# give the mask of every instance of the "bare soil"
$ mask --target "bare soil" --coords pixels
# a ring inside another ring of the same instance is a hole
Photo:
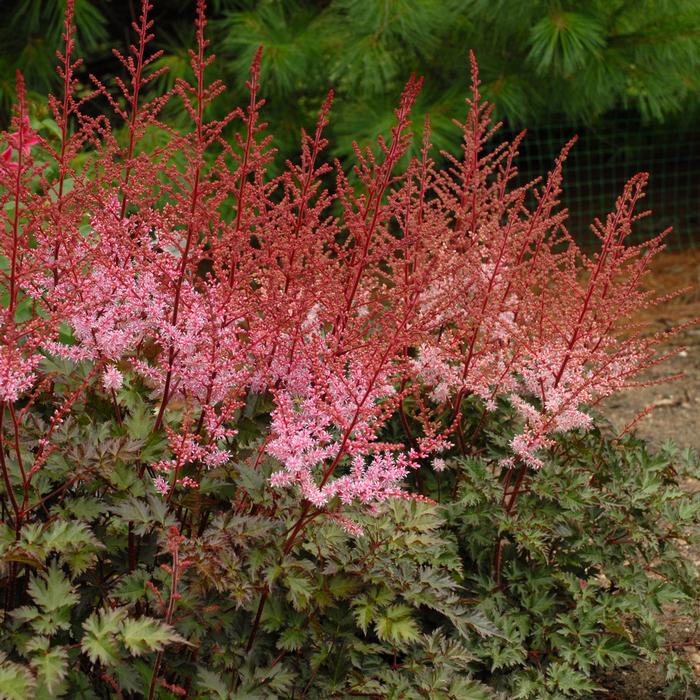
[[[700,453],[700,324],[691,322],[700,317],[700,249],[679,253],[666,253],[656,262],[647,283],[663,295],[681,288],[688,288],[683,293],[644,313],[640,320],[647,322],[650,332],[667,330],[685,324],[691,324],[669,340],[668,349],[677,352],[662,364],[652,368],[643,375],[643,380],[657,380],[676,374],[683,376],[670,382],[635,388],[613,397],[599,408],[619,431],[649,406],[655,409],[636,424],[634,432],[656,446],[669,439],[681,447],[693,447]],[[605,677],[601,680],[606,689],[598,698],[610,700],[649,700],[668,697],[666,682],[661,672],[653,664],[640,664]],[[685,656],[700,682],[700,641],[697,634],[698,620],[678,619],[669,610],[666,621],[670,629],[670,643]],[[700,572],[700,547],[688,549],[688,556]],[[700,483],[688,483],[686,488],[698,490]]]

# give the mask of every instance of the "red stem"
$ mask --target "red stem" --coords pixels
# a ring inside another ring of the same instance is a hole
[[[16,498],[10,478],[9,471],[6,461],[5,454],[4,425],[5,403],[3,400],[0,404],[0,467],[6,491],[11,503],[15,517],[15,529],[16,535],[18,538],[22,520],[23,513]]]
[[[148,23],[148,11],[149,7],[148,0],[143,0],[140,19],[141,23],[139,30],[139,41],[137,55],[136,69],[132,77],[133,91],[131,101],[131,113],[129,123],[129,142],[126,160],[126,167],[122,190],[122,199],[120,213],[120,219],[124,219],[127,203],[126,189],[129,183],[132,168],[131,163],[136,141],[135,127],[138,114],[138,103],[142,81],[142,72],[144,64],[144,54],[147,41]]]
[[[179,550],[177,544],[171,548],[172,555],[171,582],[168,604],[164,620],[166,624],[171,625],[175,604],[177,598],[177,588],[180,571]],[[164,654],[162,650],[157,653],[153,668],[148,694],[147,696],[148,700],[153,700],[158,677]]]
[[[202,163],[202,148],[203,136],[202,132],[204,101],[204,49],[203,24],[200,23],[198,31],[198,50],[196,75],[197,79],[197,92],[196,151],[197,163],[191,193],[191,200],[185,246],[176,283],[171,324],[174,328],[177,325],[182,288],[187,272],[190,251],[193,242],[195,230],[195,215],[199,198],[199,193]],[[174,345],[170,344],[168,356],[168,368],[165,381],[162,400],[153,430],[155,432],[160,428],[170,396],[173,368],[176,353]]]

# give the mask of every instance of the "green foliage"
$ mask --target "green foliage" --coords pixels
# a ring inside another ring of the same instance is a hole
[[[83,651],[93,663],[99,663],[109,666],[117,665],[119,658],[119,650],[117,638],[125,613],[123,609],[115,609],[92,614],[83,624],[85,634],[81,642],[81,647]]]
[[[499,623],[503,636],[485,639],[476,650],[481,664],[490,671],[493,685],[515,698],[556,698],[590,694],[596,689],[594,670],[627,665],[639,657],[678,666],[679,671],[669,690],[681,688],[693,678],[689,667],[667,648],[661,616],[670,606],[678,616],[697,616],[697,572],[676,542],[683,542],[700,515],[700,500],[680,486],[687,477],[697,478],[697,455],[668,445],[653,455],[640,440],[609,441],[597,430],[587,435],[563,438],[551,452],[544,468],[529,479],[527,491],[522,492],[515,512],[508,513],[501,503],[501,473],[484,467],[483,460],[455,459],[449,476],[457,497],[447,507],[449,524],[463,548],[467,588],[487,617]],[[500,584],[494,589],[494,552],[500,552]],[[505,426],[494,426],[500,443]]]
[[[594,17],[574,12],[553,11],[541,19],[533,28],[531,34],[531,47],[529,58],[540,74],[545,75],[553,73],[566,76],[572,74],[585,66],[589,57],[605,47],[606,42],[604,25]]]
[[[61,41],[65,0],[23,0],[3,4],[3,22],[0,32],[2,42],[0,52],[0,65],[3,69],[0,79],[0,108],[5,122],[15,97],[14,70],[22,71],[30,90],[44,96],[49,89],[55,89],[57,82],[55,71],[55,52]],[[106,17],[101,7],[104,3],[99,3],[92,0],[75,0],[75,20],[78,26],[78,40],[83,51],[98,54],[107,51],[108,30]]]
[[[590,697],[596,692],[598,673],[646,660],[666,665],[670,690],[692,692],[692,675],[683,658],[669,649],[663,615],[697,616],[698,577],[681,549],[700,519],[700,500],[682,484],[700,474],[695,455],[668,445],[655,452],[633,437],[614,442],[601,430],[562,437],[547,453],[543,470],[527,474],[515,509],[502,505],[507,469],[499,462],[516,426],[513,412],[504,404],[481,424],[482,408],[472,399],[465,404],[464,431],[472,434],[473,454],[448,456],[444,472],[422,469],[412,490],[433,500],[392,500],[369,512],[345,512],[364,532],[350,535],[330,510],[318,515],[288,552],[283,545],[301,507],[293,493],[272,493],[266,482],[275,465],[265,460],[255,470],[243,463],[263,438],[269,406],[262,398],[250,409],[251,427],[229,445],[240,461],[209,471],[199,493],[178,496],[170,503],[154,492],[149,480],[134,481],[146,443],[154,459],[167,457],[165,443],[141,428],[155,408],[133,385],[120,391],[122,422],[112,422],[110,408],[86,398],[84,417],[57,428],[63,454],[48,461],[37,497],[47,497],[43,514],[16,532],[0,529],[0,557],[7,614],[0,639],[0,698],[139,697],[145,695],[157,667],[154,698],[173,698],[173,688],[193,698],[338,698],[368,695],[384,698],[466,700]],[[56,379],[57,391],[70,392],[86,375],[85,366],[66,364]],[[50,495],[76,471],[82,476],[58,496]],[[187,523],[176,538],[173,525]]]
[[[246,102],[245,84],[254,51],[263,45],[262,87],[268,102],[265,113],[284,157],[295,151],[301,127],[309,128],[330,85],[338,94],[331,123],[331,141],[342,158],[351,153],[353,139],[363,143],[387,131],[398,94],[411,72],[426,76],[429,90],[422,95],[413,119],[419,126],[430,113],[437,147],[452,146],[460,136],[450,119],[460,108],[466,82],[470,48],[474,50],[480,65],[484,96],[495,104],[497,117],[506,117],[511,124],[532,126],[553,116],[589,122],[614,109],[631,109],[654,121],[690,108],[697,102],[700,70],[700,5],[694,0],[588,0],[582,3],[569,0],[380,0],[284,1],[280,0],[224,0],[210,3],[209,13],[213,28],[212,49],[219,56],[214,68],[230,92],[221,109]],[[58,45],[63,0],[8,0],[7,20],[0,29],[0,122],[6,121],[14,94],[14,68],[21,69],[35,95],[60,88],[54,72],[54,49]],[[135,19],[139,3],[100,3],[93,0],[77,0],[78,47],[87,62],[80,75],[86,93],[90,87],[89,72],[108,82],[121,71],[109,48],[125,44],[124,28]],[[194,3],[156,0],[156,43],[167,52],[157,63],[169,69],[154,88],[172,87],[176,79],[190,76],[188,48],[192,43]],[[181,111],[167,115],[174,124],[188,117]],[[34,109],[40,120],[47,116],[38,99]]]

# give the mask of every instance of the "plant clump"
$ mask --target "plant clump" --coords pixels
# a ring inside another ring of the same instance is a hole
[[[676,548],[698,516],[698,503],[679,489],[681,475],[694,473],[694,458],[669,449],[656,455],[627,436],[605,437],[591,412],[598,401],[634,383],[640,371],[662,360],[664,334],[648,335],[634,323],[635,313],[659,300],[643,286],[645,273],[668,232],[629,246],[647,176],[632,178],[609,215],[593,224],[600,248],[589,255],[570,237],[559,199],[568,144],[545,179],[519,185],[515,163],[520,139],[493,146],[490,107],[481,100],[475,61],[460,155],[433,153],[427,121],[419,148],[412,147],[411,111],[422,82],[412,76],[401,95],[392,130],[372,148],[356,146],[352,173],[324,159],[333,96],[329,93],[312,132],[302,134],[300,156],[273,175],[274,148],[261,120],[260,51],[250,69],[248,105],[211,120],[208,107],[226,91],[221,81],[209,81],[205,4],[198,2],[191,82],[178,79],[169,93],[152,94],[160,52],[151,53],[153,7],[144,0],[128,54],[116,53],[128,78],[108,87],[95,79],[92,96],[76,95],[72,3],[68,2],[59,70],[64,93],[50,99],[53,122],[32,123],[18,76],[18,103],[0,155],[0,470],[2,477],[1,581],[4,603],[0,694],[4,697],[364,697],[409,698],[565,697],[594,691],[595,670],[662,655],[664,640],[657,616],[664,605],[693,606],[692,579]],[[176,101],[189,117],[190,129],[178,130],[160,119],[166,104]],[[673,683],[689,685],[689,672],[671,654]],[[93,107],[92,100],[110,105],[114,120]],[[230,124],[239,129],[233,144],[222,136]]]

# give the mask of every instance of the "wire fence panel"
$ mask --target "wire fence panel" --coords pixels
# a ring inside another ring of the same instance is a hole
[[[594,243],[595,239],[589,227],[595,217],[604,217],[613,207],[627,180],[637,172],[644,171],[650,174],[646,198],[640,203],[639,210],[650,209],[653,215],[638,222],[633,240],[640,242],[669,227],[673,227],[673,232],[667,240],[668,247],[675,250],[700,246],[700,130],[695,125],[682,127],[642,125],[638,119],[618,115],[593,128],[561,123],[554,123],[530,130],[521,145],[519,163],[522,181],[548,173],[563,146],[576,134],[579,138],[565,163],[562,205],[570,210],[569,230],[584,247]]]

